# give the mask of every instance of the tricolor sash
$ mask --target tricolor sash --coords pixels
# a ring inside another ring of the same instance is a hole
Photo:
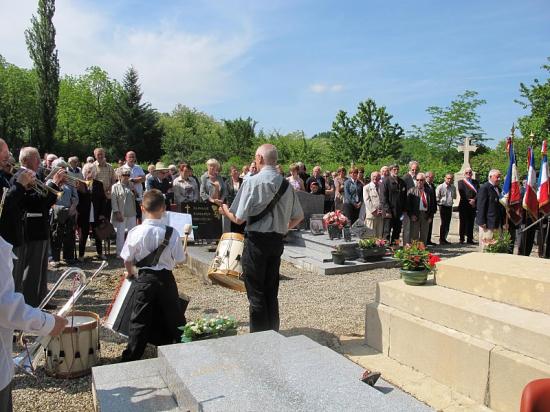
[[[469,182],[465,177],[463,180],[466,185],[476,193],[477,193],[477,191],[473,184]]]

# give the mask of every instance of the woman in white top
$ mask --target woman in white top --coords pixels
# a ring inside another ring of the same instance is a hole
[[[113,185],[111,193],[111,204],[112,208],[111,221],[116,231],[116,244],[117,256],[120,256],[124,243],[125,231],[131,229],[136,226],[136,193],[133,187],[130,183],[130,178],[131,172],[130,168],[124,166],[119,169],[119,181]]]

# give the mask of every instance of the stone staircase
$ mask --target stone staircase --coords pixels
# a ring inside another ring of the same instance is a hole
[[[550,262],[542,259],[511,255],[471,253],[439,262],[436,279],[431,279],[427,285],[420,287],[408,286],[399,280],[378,283],[376,301],[366,306],[366,342],[370,346],[399,362],[432,377],[439,382],[485,406],[498,411],[518,411],[523,386],[534,379],[550,377]]]

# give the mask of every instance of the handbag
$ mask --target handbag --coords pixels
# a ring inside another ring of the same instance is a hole
[[[102,241],[105,240],[112,238],[115,234],[115,230],[114,227],[111,222],[107,221],[106,219],[102,219],[95,228],[94,231],[96,238]]]

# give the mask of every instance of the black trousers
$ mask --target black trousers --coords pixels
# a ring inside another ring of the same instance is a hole
[[[442,241],[446,241],[447,236],[449,232],[450,227],[450,223],[452,216],[452,206],[447,206],[441,205],[439,206],[440,210],[441,223],[440,226],[440,242]]]
[[[147,269],[139,271],[139,275],[132,285],[134,291],[132,305],[132,312],[129,325],[129,336],[128,345],[122,354],[122,361],[132,361],[140,359],[144,352],[147,343],[152,343],[158,346],[179,342],[182,334],[178,327],[185,325],[186,320],[179,302],[178,290],[172,272],[167,270],[155,271]]]
[[[385,218],[384,220],[383,235],[385,239],[393,244],[400,239],[401,230],[402,226],[402,220],[398,217],[393,217],[391,218]]]
[[[518,255],[530,256],[534,243],[535,235],[539,225],[535,225],[523,233],[520,234],[520,239],[518,251]],[[534,222],[528,215],[525,219],[525,228]]]
[[[247,232],[244,244],[243,255],[241,260],[249,305],[250,333],[268,330],[278,331],[280,322],[279,317],[278,295],[279,283],[279,273],[281,258],[283,251],[283,235],[276,233]]]
[[[98,224],[95,222],[89,222],[88,219],[84,219],[81,221],[79,221],[80,234],[79,243],[79,257],[83,257],[85,253],[86,246],[87,240],[89,236],[90,226],[94,230]],[[96,251],[98,255],[102,255],[102,241],[97,238],[94,233]]]
[[[61,250],[63,250],[63,256],[66,261],[71,260],[75,258],[75,221],[74,216],[70,216],[64,224],[57,223],[54,219],[52,227],[56,232],[55,235],[52,231],[51,240],[51,245],[52,261],[59,262],[61,255]]]
[[[471,207],[459,207],[459,237],[461,242],[464,242],[465,238],[466,238],[468,242],[473,242],[473,237],[474,225],[476,214],[476,209]]]
[[[345,203],[343,205],[343,213],[349,220],[351,226],[358,219],[359,215],[360,209],[356,208],[353,204]]]

